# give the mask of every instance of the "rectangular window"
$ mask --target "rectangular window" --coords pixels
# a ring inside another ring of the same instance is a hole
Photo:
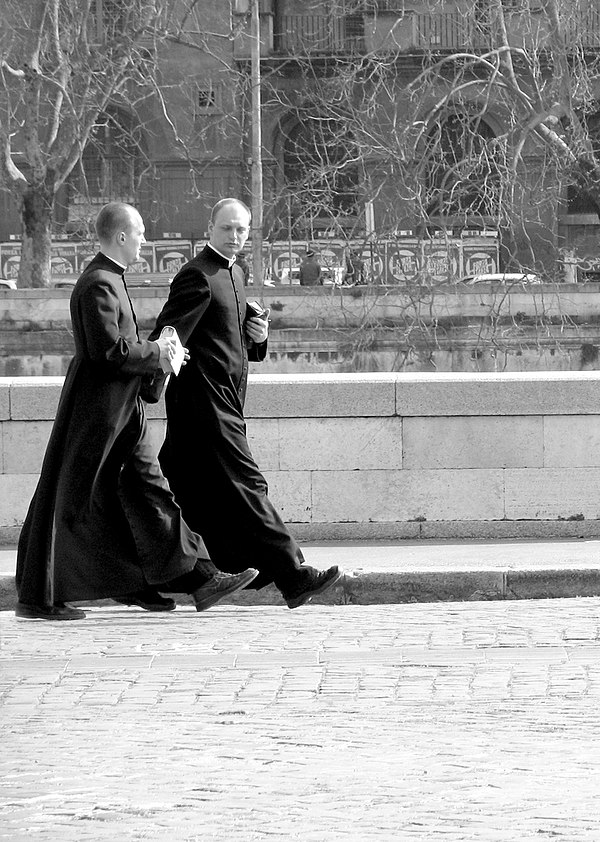
[[[222,99],[220,86],[211,84],[198,86],[196,92],[196,115],[207,115],[218,114],[222,112]]]

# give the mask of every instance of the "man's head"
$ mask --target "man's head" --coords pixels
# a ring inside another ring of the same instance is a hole
[[[131,265],[138,260],[141,246],[145,241],[145,229],[143,221],[138,211],[132,206],[125,203],[111,202],[101,209],[96,220],[96,233],[102,250],[107,256],[112,258],[124,265]]]
[[[226,257],[231,258],[235,256],[243,249],[250,231],[250,211],[244,203],[234,198],[227,198],[219,201],[213,208],[209,225],[209,242],[217,250]]]

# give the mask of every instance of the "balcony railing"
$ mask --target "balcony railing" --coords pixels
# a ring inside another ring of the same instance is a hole
[[[497,41],[498,28],[492,18],[478,20],[472,15],[454,11],[445,13],[426,13],[412,12],[372,16],[364,15],[329,16],[315,15],[287,15],[274,18],[273,41],[273,54],[289,56],[300,55],[320,56],[364,53],[374,50],[409,52],[416,50],[458,50],[467,49],[479,51],[492,48]],[[513,47],[544,49],[548,42],[547,21],[541,13],[508,13],[506,18],[509,41]],[[600,8],[589,8],[570,15],[566,28],[566,42],[569,49],[600,49]]]
[[[278,54],[291,55],[307,54],[314,55],[326,55],[365,52],[363,16],[353,16],[342,17],[311,15],[286,15],[276,18],[274,32],[274,52]]]

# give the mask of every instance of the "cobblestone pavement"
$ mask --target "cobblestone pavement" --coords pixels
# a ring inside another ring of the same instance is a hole
[[[134,609],[103,607],[91,609],[85,622],[55,623],[16,621],[11,611],[0,614],[1,648],[0,711],[0,839],[67,842],[139,840],[251,842],[255,840],[319,842],[334,840],[417,840],[521,842],[525,840],[600,841],[600,599],[455,603],[339,607],[309,606],[293,612],[277,607],[224,607],[199,615],[186,607],[168,615],[149,615]]]

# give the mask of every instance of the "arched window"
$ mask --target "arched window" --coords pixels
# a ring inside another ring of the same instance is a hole
[[[115,109],[111,109],[99,116],[82,157],[81,166],[72,183],[72,200],[74,204],[96,205],[115,200],[129,202],[135,202],[143,160],[141,131],[138,122],[125,112]]]
[[[289,209],[295,233],[299,236],[312,235],[326,229],[348,229],[356,225],[359,174],[356,154],[350,133],[342,122],[307,113],[285,133],[283,152],[284,177],[289,199]]]
[[[598,215],[600,209],[595,199],[586,191],[582,185],[572,184],[567,187],[567,209],[569,214],[593,214]],[[600,113],[596,112],[586,117],[582,117],[582,122],[587,131],[591,141],[592,149],[596,158],[600,158]]]
[[[447,116],[433,127],[428,135],[424,158],[426,188],[425,203],[425,214],[430,217],[469,216],[484,217],[497,215],[498,185],[498,174],[493,145],[494,134],[489,125],[478,116],[457,112]]]

